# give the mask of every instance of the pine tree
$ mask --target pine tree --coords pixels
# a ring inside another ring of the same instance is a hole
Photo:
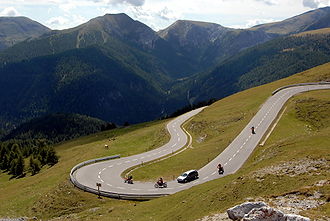
[[[30,157],[29,165],[29,169],[32,175],[34,175],[38,173],[41,169],[41,164],[39,160],[37,159],[32,158],[34,157]]]
[[[16,161],[15,174],[13,175],[20,176],[23,174],[24,170],[24,162],[23,157],[20,153]]]
[[[48,148],[46,158],[47,164],[51,166],[55,165],[58,161],[58,158],[53,148]]]

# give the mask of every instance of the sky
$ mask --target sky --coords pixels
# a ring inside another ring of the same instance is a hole
[[[107,14],[125,13],[135,20],[142,22],[157,31],[165,28],[177,20],[193,20],[217,23],[226,27],[239,28],[247,28],[259,24],[283,20],[308,11],[321,7],[330,6],[330,0],[0,0],[0,16],[26,16],[52,29],[64,29],[74,27],[88,21],[93,18]]]

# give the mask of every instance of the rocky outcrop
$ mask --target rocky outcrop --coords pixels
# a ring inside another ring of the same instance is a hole
[[[310,221],[310,219],[297,215],[289,214],[285,214],[279,210],[269,207],[260,207],[262,208],[257,208],[253,209],[247,214],[243,217],[242,221]]]
[[[232,220],[253,221],[310,221],[310,219],[308,218],[297,215],[291,214],[285,214],[281,211],[280,210],[269,207],[266,203],[262,202],[248,202],[231,208],[227,210],[228,217]]]
[[[267,206],[268,205],[263,202],[249,202],[238,205],[227,210],[228,217],[233,220],[239,220],[243,218],[245,214],[248,214],[251,210],[255,208],[259,208]]]

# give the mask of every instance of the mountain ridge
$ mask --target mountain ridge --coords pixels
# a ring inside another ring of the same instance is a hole
[[[0,82],[5,86],[0,91],[3,96],[0,96],[1,115],[0,125],[12,125],[31,118],[54,112],[73,112],[88,115],[119,124],[125,122],[135,123],[167,116],[185,106],[231,94],[239,89],[265,83],[257,73],[270,67],[268,65],[274,62],[278,65],[275,72],[271,67],[273,76],[267,76],[268,81],[285,75],[279,73],[291,74],[327,61],[324,57],[328,52],[327,46],[318,53],[314,50],[307,56],[314,55],[311,61],[300,59],[301,68],[293,65],[288,72],[283,64],[283,57],[271,40],[286,37],[286,35],[264,31],[261,26],[254,30],[230,29],[214,23],[182,20],[176,22],[166,29],[156,33],[148,26],[121,13],[122,14],[109,14],[95,18],[74,28],[49,32],[38,38],[22,42],[0,52]],[[248,58],[240,53],[247,54],[249,49],[258,51],[258,46],[268,49],[256,54],[270,59],[268,63],[258,59],[247,63]],[[329,29],[330,25],[322,20],[327,17],[328,9],[317,9],[312,14],[321,14],[313,24],[320,24]],[[290,54],[297,57],[307,53],[305,46],[309,44],[306,40],[301,42],[306,45]],[[287,47],[281,49],[293,48],[296,43],[290,46],[284,41],[277,41]],[[232,61],[246,66],[237,68]],[[308,23],[309,30],[315,27]],[[245,74],[237,69],[246,70]],[[294,30],[301,30],[300,25]],[[303,18],[301,23],[307,22]],[[282,26],[286,27],[287,21]],[[220,75],[216,70],[221,70]]]

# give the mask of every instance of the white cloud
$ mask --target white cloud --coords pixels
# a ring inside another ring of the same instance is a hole
[[[12,17],[14,16],[18,16],[21,14],[13,7],[8,7],[4,9],[0,12],[0,16],[8,16]]]
[[[279,3],[279,1],[277,0],[257,0],[255,1],[261,2],[265,4],[271,6],[280,4]]]
[[[65,18],[61,16],[57,16],[59,17],[53,17],[46,21],[47,24],[54,27],[58,26],[62,26],[66,24],[67,22],[68,24],[68,19]]]
[[[328,0],[303,0],[303,5],[306,7],[314,9],[316,8],[328,6],[330,3],[330,1]]]
[[[144,5],[145,1],[146,0],[88,0],[93,2],[96,3],[100,3],[114,5],[119,5],[124,4],[134,6],[140,6]]]

